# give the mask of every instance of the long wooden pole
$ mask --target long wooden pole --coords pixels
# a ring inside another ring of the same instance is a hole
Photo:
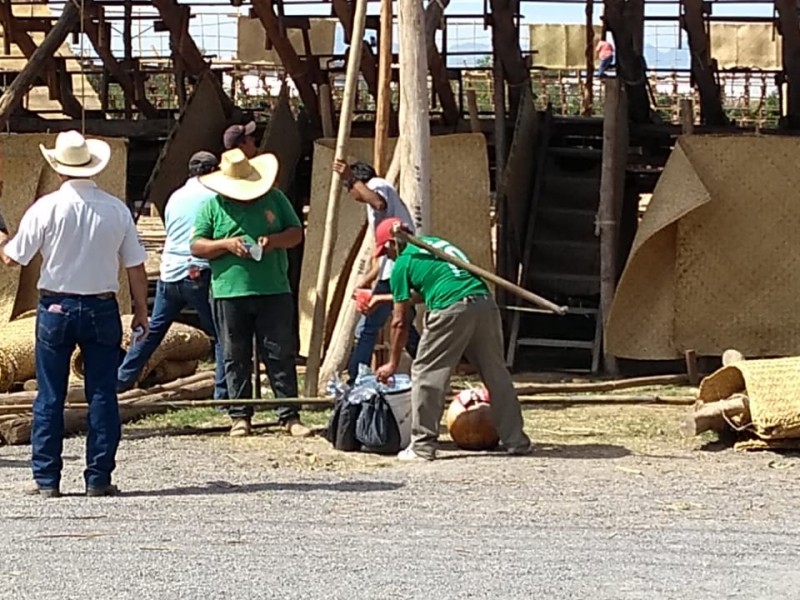
[[[424,14],[421,0],[399,0],[400,84],[400,127],[402,143],[400,174],[400,195],[413,209],[416,228],[421,233],[429,233],[431,229],[431,207],[430,134],[426,47]]]
[[[331,182],[317,280],[315,290],[315,299],[305,383],[305,396],[316,397],[318,388],[318,375],[321,362],[327,307],[328,289],[334,245],[337,235],[339,204],[341,193],[341,181],[339,173],[332,169]],[[346,147],[349,141],[353,114],[355,105],[365,26],[367,0],[357,0],[346,73],[345,88],[339,123],[335,154],[336,158],[346,159]]]
[[[557,305],[487,270],[449,255],[400,228],[395,227],[394,232],[395,237],[406,243],[410,243],[423,249],[437,257],[459,268],[467,271],[494,284],[527,301],[559,315],[564,315],[568,311],[567,307]]]
[[[14,79],[0,98],[0,128],[4,127],[13,112],[19,105],[25,95],[44,71],[45,65],[64,41],[72,28],[79,20],[79,10],[73,2],[67,1],[60,17],[19,73]]]
[[[626,91],[619,78],[607,79],[603,131],[603,152],[601,170],[600,196],[596,230],[600,236],[600,317],[603,321],[603,332],[607,323],[615,293],[618,268],[618,220],[621,216],[628,145],[628,111]],[[604,356],[604,365],[606,372],[613,375],[618,372],[616,358],[605,351]]]
[[[380,41],[378,71],[378,90],[375,131],[374,154],[374,168],[380,176],[384,176],[388,167],[387,160],[387,150],[391,112],[391,87],[392,55],[392,33],[393,17],[392,0],[381,0],[380,18],[381,22],[379,37]]]

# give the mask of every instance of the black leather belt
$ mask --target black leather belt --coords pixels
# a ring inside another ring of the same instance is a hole
[[[111,292],[107,292],[96,294],[79,294],[51,291],[42,289],[39,296],[43,298],[48,297],[82,298],[92,298],[105,300],[106,299],[115,299],[115,293]]]

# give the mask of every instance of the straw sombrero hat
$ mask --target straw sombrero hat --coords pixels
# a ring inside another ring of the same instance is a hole
[[[225,197],[240,201],[252,201],[266,194],[272,187],[278,173],[278,160],[273,154],[263,154],[248,160],[242,151],[238,149],[232,149],[222,154],[219,170],[200,177],[200,182],[208,188]]]
[[[97,175],[106,168],[110,159],[111,152],[109,144],[99,139],[85,139],[83,135],[77,131],[72,130],[61,133],[57,136],[54,149],[49,149],[40,144],[40,150],[50,166],[59,174],[69,177],[91,177]]]

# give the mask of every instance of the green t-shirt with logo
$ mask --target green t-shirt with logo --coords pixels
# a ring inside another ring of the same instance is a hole
[[[395,262],[390,281],[394,302],[405,302],[410,300],[412,290],[419,294],[430,311],[435,311],[444,309],[468,296],[475,295],[489,295],[489,289],[482,279],[445,261],[410,243],[403,250]],[[423,236],[421,240],[438,249],[465,262],[470,262],[464,252],[446,240],[432,236]]]
[[[256,244],[259,237],[273,235],[293,227],[303,227],[301,222],[287,198],[280,190],[273,188],[265,196],[250,202],[238,202],[219,196],[205,203],[198,214],[192,236],[192,241],[202,238],[212,240],[241,237],[251,244]],[[291,292],[288,274],[288,257],[285,249],[267,249],[259,262],[250,257],[242,258],[228,252],[210,261],[212,291],[214,298],[230,298],[259,295],[273,295]]]

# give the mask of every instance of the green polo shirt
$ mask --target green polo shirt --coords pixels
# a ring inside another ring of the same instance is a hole
[[[265,195],[251,202],[237,202],[218,195],[204,204],[197,216],[191,241],[202,238],[212,240],[241,237],[251,244],[256,244],[259,237],[273,235],[294,227],[303,227],[301,222],[287,198],[280,190],[274,188]],[[288,276],[288,257],[285,249],[270,249],[264,252],[260,262],[249,257],[241,258],[228,252],[210,261],[212,293],[215,299],[261,295],[276,295],[290,292],[290,284]]]
[[[409,243],[395,261],[390,281],[394,302],[405,302],[410,300],[412,291],[417,291],[430,311],[443,310],[468,296],[475,295],[489,295],[489,289],[483,280],[435,256],[424,250]],[[432,236],[425,236],[420,239],[438,249],[465,262],[469,262],[464,252],[446,240]]]

